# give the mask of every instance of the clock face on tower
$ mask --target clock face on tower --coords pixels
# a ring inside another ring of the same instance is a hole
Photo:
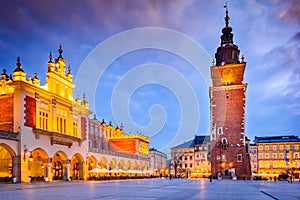
[[[228,68],[226,70],[225,68],[222,72],[222,76],[225,78],[231,78],[233,75],[233,70]]]

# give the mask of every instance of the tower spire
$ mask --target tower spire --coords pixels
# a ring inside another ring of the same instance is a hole
[[[237,45],[234,44],[233,40],[233,36],[232,29],[229,25],[229,22],[230,18],[228,14],[228,5],[227,3],[223,6],[226,10],[226,14],[224,19],[225,21],[225,26],[222,30],[222,34],[220,38],[221,40],[221,44],[219,48],[218,47],[217,52],[215,55],[216,61],[216,65],[218,66],[222,65],[227,64],[239,63],[239,52],[240,52]]]
[[[230,18],[228,15],[228,6],[227,1],[224,6],[224,7],[226,10],[226,14],[225,19],[224,17],[226,27],[228,27]]]

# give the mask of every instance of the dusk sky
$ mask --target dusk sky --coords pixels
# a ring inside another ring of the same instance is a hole
[[[86,91],[91,110],[99,120],[112,121],[114,125],[124,125],[126,133],[139,131],[151,138],[151,146],[167,153],[169,148],[192,139],[195,134],[200,135],[209,134],[209,103],[208,88],[211,84],[207,79],[211,63],[217,48],[220,44],[221,31],[224,26],[225,10],[223,6],[226,1],[212,0],[208,1],[194,0],[143,0],[51,0],[14,0],[6,1],[2,0],[0,10],[0,69],[6,69],[10,75],[16,67],[16,60],[19,55],[24,71],[32,77],[37,72],[43,86],[45,82],[49,52],[51,51],[54,58],[58,57],[58,48],[61,43],[64,58],[71,67],[75,83],[85,82],[89,85],[78,85],[74,92],[74,98]],[[280,135],[299,135],[300,105],[300,1],[296,0],[248,0],[244,1],[234,0],[228,2],[230,20],[229,25],[233,28],[234,42],[239,48],[246,61],[245,82],[248,83],[246,105],[246,134],[252,140],[257,136]],[[202,61],[200,66],[194,66],[187,57],[198,54]],[[191,47],[194,41],[201,49],[195,52],[196,46]],[[106,57],[114,58],[109,63],[104,62]],[[144,40],[154,46],[142,44]],[[156,30],[159,37],[153,36]],[[129,115],[124,114],[127,110]],[[140,35],[139,31],[145,34]]]

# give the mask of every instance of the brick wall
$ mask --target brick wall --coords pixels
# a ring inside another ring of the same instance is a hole
[[[24,99],[25,104],[24,107],[25,107],[24,112],[25,115],[24,116],[25,121],[24,124],[26,126],[34,128],[36,125],[36,102],[35,98],[28,96],[27,95]]]
[[[249,154],[246,154],[246,147],[244,144],[245,129],[244,131],[245,115],[245,93],[247,85],[242,84],[245,65],[238,65],[228,65],[227,67],[232,68],[233,76],[230,80],[230,83],[227,87],[221,75],[224,67],[216,67],[212,68],[213,87],[210,88],[210,98],[212,106],[211,108],[212,122],[214,122],[216,131],[216,140],[211,140],[211,148],[210,157],[212,173],[214,175],[219,171],[223,176],[227,170],[234,168],[238,178],[247,178],[251,177],[250,160]],[[222,139],[226,137],[227,143],[226,145],[222,145]],[[238,154],[242,155],[242,160],[238,162]],[[218,134],[218,128],[222,128],[222,134]],[[223,154],[226,159],[221,159]]]
[[[110,150],[113,151],[126,153],[134,155],[138,152],[137,148],[137,144],[138,140],[136,139],[128,139],[122,138],[124,139],[116,140],[110,140]]]
[[[81,118],[81,136],[84,141],[87,137],[87,132],[86,128],[87,126],[87,122],[86,118],[82,117]]]
[[[14,118],[13,111],[14,113],[13,106],[13,96],[11,97],[0,98],[0,130],[11,132],[13,132]]]

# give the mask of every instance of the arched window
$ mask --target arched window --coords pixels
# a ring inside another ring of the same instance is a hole
[[[218,130],[218,134],[221,135],[223,134],[223,130],[222,127],[219,127]]]
[[[222,138],[222,144],[225,145],[227,144],[227,139],[226,138]]]

